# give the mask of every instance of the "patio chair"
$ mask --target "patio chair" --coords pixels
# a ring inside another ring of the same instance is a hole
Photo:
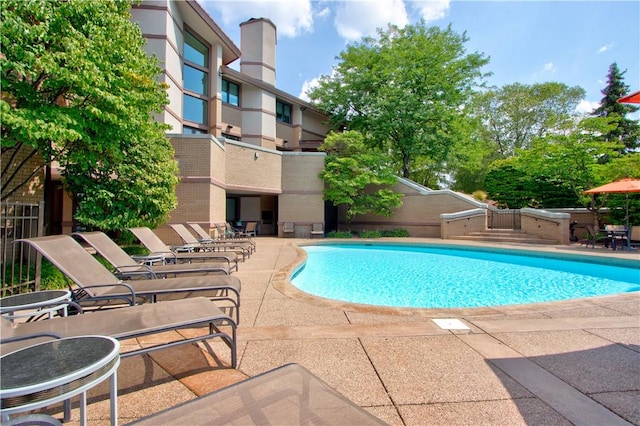
[[[200,224],[196,223],[187,223],[193,230],[197,234],[197,238],[200,243],[216,242],[225,241],[223,237],[216,238],[212,238],[209,234]],[[244,243],[248,243],[252,253],[256,251],[256,246],[255,242],[250,238],[237,240]],[[224,235],[225,226],[219,225],[215,225],[219,236],[221,231]],[[249,227],[249,224],[246,226]]]
[[[238,264],[237,255],[233,252],[226,253],[214,252],[195,252],[193,247],[189,246],[177,246],[173,247],[166,245],[149,227],[134,227],[129,229],[136,237],[151,253],[164,254],[169,262],[175,263],[201,261],[222,260],[224,259],[229,262],[230,271],[234,269],[238,271]]]
[[[228,262],[214,262],[182,264],[163,264],[159,265],[153,264],[154,256],[142,256],[137,258],[137,260],[132,257],[110,238],[102,232],[97,231],[93,232],[77,233],[72,234],[75,238],[83,241],[95,249],[97,253],[111,263],[115,269],[115,274],[118,278],[125,279],[138,278],[166,278],[170,276],[175,277],[179,275],[189,274],[193,275],[218,274],[230,275]],[[144,263],[139,263],[141,259]]]
[[[601,241],[605,242],[605,246],[608,246],[608,239],[606,235],[595,231],[593,225],[585,225],[584,228],[586,233],[583,238],[579,241],[581,245],[587,246],[591,245],[593,249],[597,243]]]
[[[174,232],[176,232],[186,246],[194,247],[195,249],[203,251],[229,251],[234,252],[241,256],[242,256],[243,261],[250,256],[251,252],[250,244],[244,244],[240,242],[231,241],[215,242],[201,242],[182,224],[168,224]]]
[[[254,221],[250,221],[252,222],[247,222],[245,229],[241,232],[241,236],[247,237],[248,238],[255,237],[257,233],[257,225],[258,223]]]
[[[387,425],[377,418],[345,397],[300,365],[292,363],[284,365],[147,417],[135,421],[129,425],[187,424],[192,425],[232,424],[257,425]]]
[[[313,225],[312,223],[312,228],[310,233],[312,238],[316,236],[324,237],[324,228],[322,223],[314,223]]]
[[[4,354],[34,344],[34,339],[41,340],[46,337],[51,338],[62,338],[89,335],[103,335],[123,340],[188,328],[208,327],[208,332],[184,339],[167,341],[163,339],[161,343],[122,353],[120,357],[128,357],[170,347],[216,338],[221,338],[231,351],[231,367],[237,367],[236,342],[236,323],[219,309],[215,304],[203,297],[196,297],[186,299],[169,301],[155,304],[146,304],[105,311],[95,311],[87,313],[32,322],[11,322],[5,318],[0,318],[1,328],[0,353]],[[221,327],[229,327],[231,332],[223,332]]]
[[[69,285],[74,301],[84,307],[104,308],[115,307],[114,303],[134,305],[140,302],[155,302],[159,300],[204,296],[216,301],[229,302],[233,305],[229,308],[236,311],[236,323],[239,323],[240,290],[241,284],[237,277],[230,275],[196,276],[176,278],[136,280],[124,282],[115,276],[76,241],[69,235],[55,235],[51,236],[15,240],[28,243],[45,257],[65,275],[75,283],[76,287]]]
[[[295,236],[295,226],[293,222],[286,222],[283,224],[282,233],[283,231],[283,236],[287,236],[289,233],[292,237]]]

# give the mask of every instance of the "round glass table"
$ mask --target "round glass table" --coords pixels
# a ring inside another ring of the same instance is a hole
[[[111,405],[111,425],[117,424],[117,371],[120,361],[119,350],[120,346],[118,341],[110,337],[100,336],[80,336],[49,341],[24,348],[0,357],[0,398],[1,402],[0,413],[4,421],[10,415],[43,407],[67,400],[76,395],[80,395],[80,425],[86,425],[86,391],[110,377],[111,381],[110,401]]]
[[[8,319],[23,317],[38,317],[44,314],[48,314],[51,318],[55,312],[62,311],[62,315],[66,316],[67,310],[67,306],[64,302],[71,301],[71,292],[68,290],[45,290],[19,294],[5,297],[0,299],[0,315],[5,315]]]

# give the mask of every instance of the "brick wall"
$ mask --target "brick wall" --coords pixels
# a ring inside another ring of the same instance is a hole
[[[44,173],[44,169],[37,172],[35,176],[29,180],[29,182],[20,188],[6,201],[11,202],[37,203],[44,200],[44,184],[45,178]],[[43,163],[43,158],[36,154],[17,170],[17,174],[10,183],[6,183],[5,179],[16,171],[16,167],[9,167],[7,171],[3,173],[2,180],[3,194],[14,188],[18,184],[24,182],[35,171],[42,167]],[[12,164],[17,165],[21,163],[30,153],[30,149],[21,149],[17,154]],[[15,150],[10,150],[2,154],[1,163],[3,168],[10,166],[9,161]]]

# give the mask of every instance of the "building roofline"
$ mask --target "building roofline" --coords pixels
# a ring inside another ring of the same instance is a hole
[[[319,109],[314,105],[295,96],[281,90],[270,84],[246,75],[225,65],[223,65],[220,70],[222,75],[228,75],[234,80],[252,85],[268,91],[274,94],[281,99],[294,103],[311,110],[319,114],[329,115]]]
[[[233,56],[236,56],[231,60],[225,61],[225,65],[233,62],[241,57],[241,50],[215,22],[205,9],[201,6],[198,0],[187,0],[186,2],[203,20],[212,30],[216,35],[221,40],[225,47],[229,49]]]

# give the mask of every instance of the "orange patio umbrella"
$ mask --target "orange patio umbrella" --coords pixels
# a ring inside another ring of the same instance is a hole
[[[613,193],[626,194],[626,229],[629,230],[629,201],[628,194],[633,193],[640,192],[640,179],[627,178],[619,180],[601,186],[584,191],[586,194],[609,193]]]
[[[640,192],[640,179],[625,178],[617,181],[584,191],[584,193],[588,194],[605,193],[623,193]]]
[[[622,97],[617,100],[618,103],[627,103],[640,104],[640,91],[636,91],[626,96]]]

